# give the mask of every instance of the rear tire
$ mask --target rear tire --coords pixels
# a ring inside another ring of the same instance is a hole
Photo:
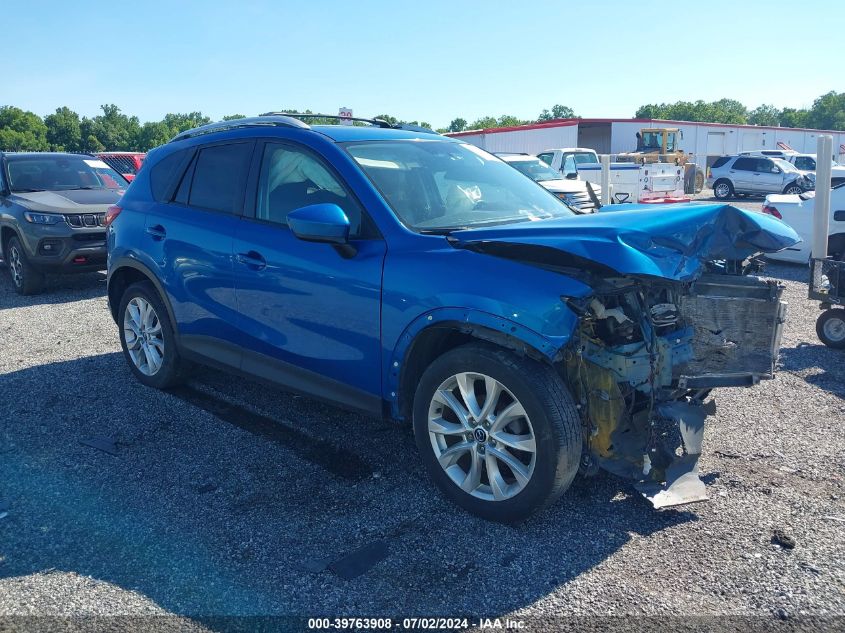
[[[824,311],[819,317],[816,323],[816,329],[818,337],[825,345],[834,349],[845,349],[845,309],[839,308],[832,308]]]
[[[735,193],[732,183],[728,180],[723,179],[716,182],[713,187],[714,197],[718,200],[727,200],[733,197]]]
[[[17,293],[23,295],[33,295],[43,292],[45,285],[45,277],[43,273],[32,266],[28,259],[25,251],[17,236],[13,236],[7,242],[5,254],[14,287]]]
[[[163,302],[152,284],[148,280],[130,285],[125,291],[121,299],[118,314],[119,336],[124,355],[135,377],[143,384],[159,389],[165,389],[182,383],[187,377],[189,366],[181,357],[177,348],[174,330]]]
[[[521,521],[556,500],[571,484],[578,470],[582,449],[581,423],[575,404],[559,374],[549,366],[488,344],[471,343],[452,350],[437,358],[423,373],[415,393],[413,421],[416,443],[429,474],[446,497],[460,507],[485,519],[506,523]],[[464,419],[455,414],[455,402],[463,407]],[[495,406],[487,407],[490,392],[496,393]]]

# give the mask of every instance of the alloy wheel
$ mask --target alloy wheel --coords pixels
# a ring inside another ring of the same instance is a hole
[[[720,183],[716,185],[714,192],[717,198],[727,198],[730,193],[730,187],[725,183]]]
[[[135,367],[143,374],[149,376],[155,375],[161,367],[164,359],[164,342],[161,323],[152,305],[142,297],[136,296],[128,302],[124,315],[123,324],[124,337],[128,353]]]
[[[9,253],[9,265],[13,282],[17,288],[22,287],[24,279],[23,265],[21,259],[21,255],[18,249],[15,245],[11,245]]]
[[[785,194],[794,195],[800,194],[804,191],[801,187],[795,186],[791,186],[786,189]]]
[[[484,374],[466,372],[454,375],[444,381],[435,392],[429,405],[428,426],[429,436],[437,461],[455,485],[474,497],[489,501],[499,501],[512,498],[523,490],[531,480],[536,463],[536,440],[531,423],[522,404],[502,383]]]

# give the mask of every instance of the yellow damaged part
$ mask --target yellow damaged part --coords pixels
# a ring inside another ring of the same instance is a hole
[[[625,415],[625,402],[613,373],[609,370],[585,360],[579,356],[574,355],[566,360],[566,370],[570,386],[577,401],[585,404],[591,428],[585,428],[585,441],[593,454],[606,459],[614,457],[612,442],[612,434],[621,424]]]

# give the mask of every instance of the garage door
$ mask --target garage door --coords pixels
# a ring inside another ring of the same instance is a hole
[[[721,156],[725,154],[725,132],[708,132],[707,137],[707,150],[706,152],[707,156]]]

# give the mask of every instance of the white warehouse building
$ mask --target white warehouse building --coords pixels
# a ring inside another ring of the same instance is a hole
[[[816,153],[818,134],[833,135],[834,159],[845,163],[845,131],[837,131],[695,122],[652,119],[585,119],[562,119],[520,126],[474,130],[448,134],[492,152],[522,152],[536,154],[548,149],[571,147],[591,148],[600,154],[616,154],[636,150],[636,134],[641,128],[656,127],[679,128],[683,137],[678,144],[680,150],[693,155],[694,163],[711,165],[717,157],[749,150],[774,149],[789,149],[804,153]]]

